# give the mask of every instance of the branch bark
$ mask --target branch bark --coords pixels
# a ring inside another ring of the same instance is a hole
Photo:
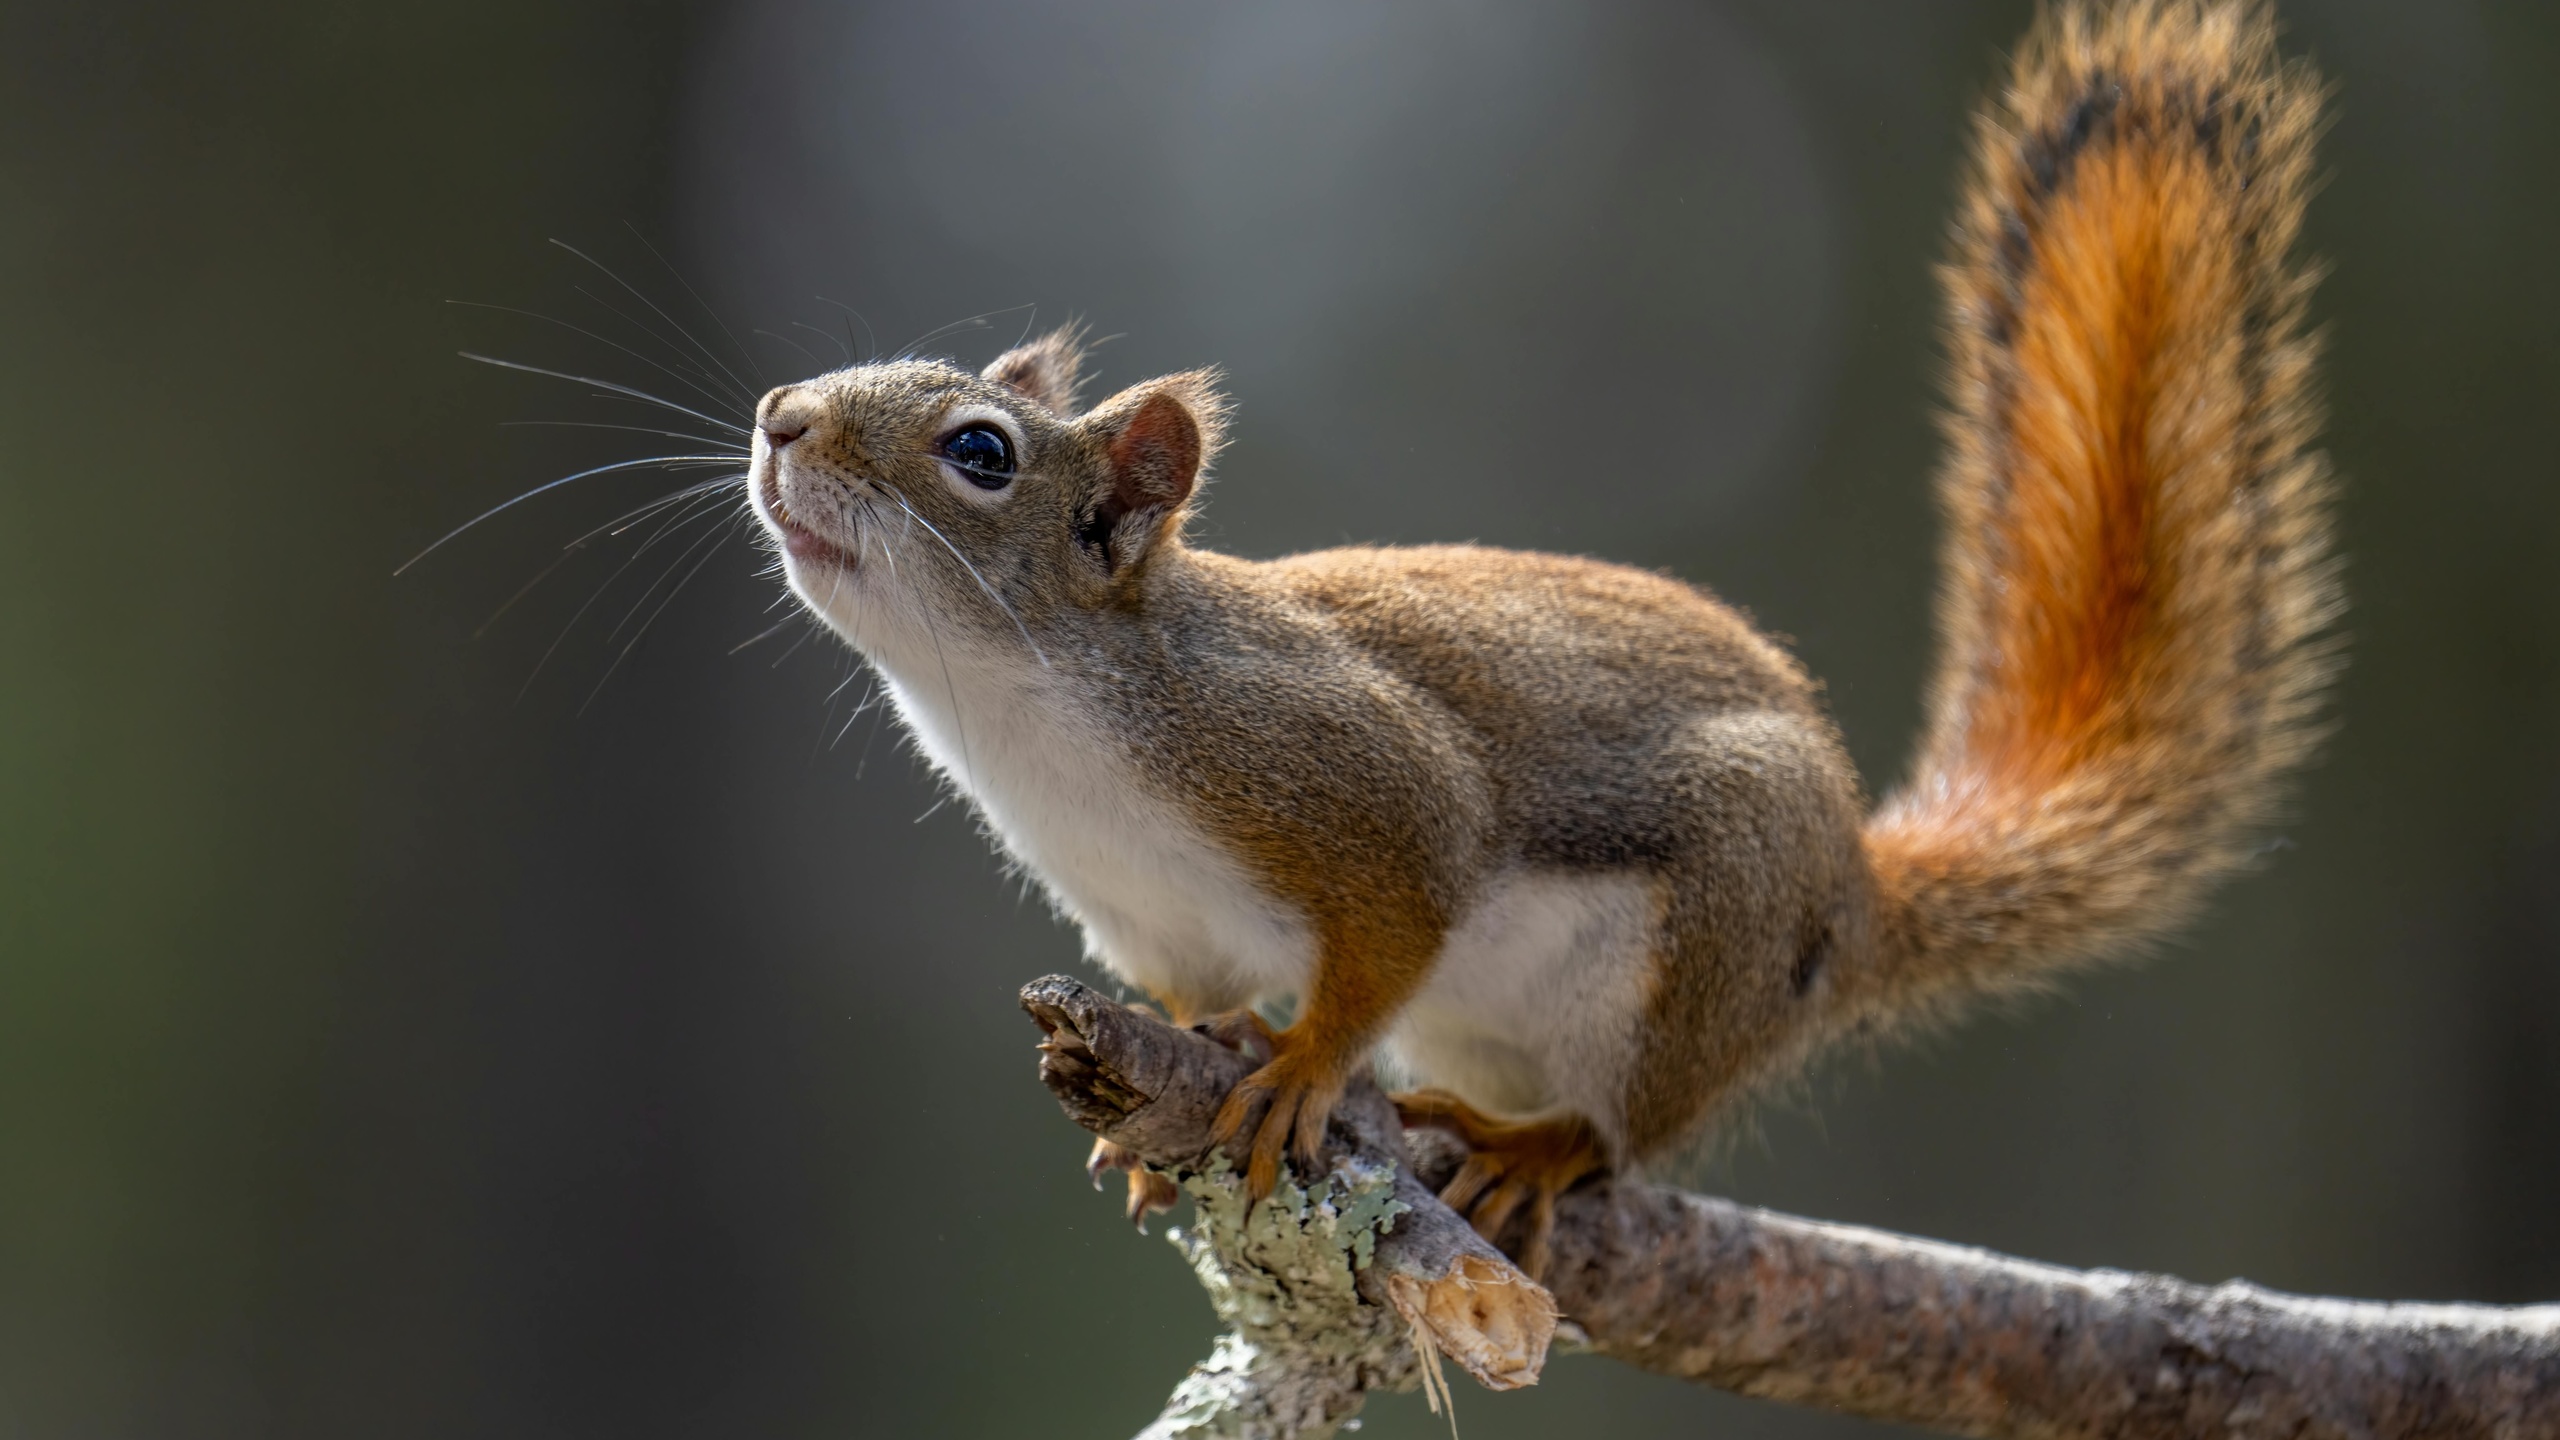
[[[1069,978],[1053,976],[1024,988],[1021,1002],[1044,1031],[1040,1076],[1073,1120],[1178,1176],[1196,1202],[1192,1231],[1173,1234],[1234,1330],[1184,1383],[1147,1437],[1285,1437],[1327,1434],[1357,1412],[1368,1390],[1425,1387],[1438,1407],[1438,1355],[1448,1358],[1489,1389],[1535,1384],[1555,1331],[1552,1297],[1437,1199],[1410,1160],[1393,1107],[1371,1084],[1357,1085],[1335,1112],[1320,1177],[1293,1176],[1248,1214],[1241,1194],[1241,1156],[1214,1153],[1210,1129],[1220,1102],[1255,1062],[1209,1038],[1118,1003]]]
[[[1644,1368],[1740,1393],[1998,1440],[2178,1440],[2214,1436],[2560,1439],[2560,1308],[2366,1303],[2280,1294],[2237,1281],[2213,1287],[2115,1271],[2076,1271],[1869,1229],[1804,1220],[1650,1185],[1602,1180],[1559,1203],[1549,1279],[1570,1340]],[[1350,1278],[1334,1315],[1309,1308],[1278,1333],[1224,1302],[1237,1328],[1148,1435],[1325,1435],[1355,1411],[1365,1390],[1429,1383],[1407,1342],[1442,1352],[1494,1389],[1535,1382],[1554,1323],[1541,1291],[1431,1193],[1460,1158],[1438,1142],[1408,1148],[1385,1098],[1364,1082],[1343,1104],[1318,1190],[1288,1190],[1279,1209],[1339,1229],[1391,1166],[1394,1203],[1360,1211],[1366,1232],[1336,1247]],[[1209,1122],[1248,1058],[1059,976],[1025,987],[1022,1002],[1047,1033],[1041,1076],[1072,1119],[1181,1177],[1202,1208],[1185,1248],[1212,1287],[1269,1288],[1268,1258],[1302,1269],[1302,1254],[1252,1243],[1248,1231],[1285,1219],[1269,1203],[1244,1216],[1227,1161],[1210,1152]],[[1254,1408],[1273,1395],[1302,1400],[1307,1346],[1331,1358],[1321,1404]],[[1222,1408],[1199,1398],[1204,1372],[1242,1402]],[[1266,1368],[1227,1364],[1238,1339]]]

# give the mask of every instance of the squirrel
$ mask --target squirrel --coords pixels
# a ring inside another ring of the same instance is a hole
[[[2314,276],[2295,256],[2323,93],[2306,63],[2281,60],[2262,0],[2083,0],[2044,11],[1981,117],[1943,271],[1949,386],[1939,657],[1911,778],[1872,810],[1816,684],[1786,651],[1700,587],[1599,561],[1464,545],[1336,549],[1256,563],[1192,546],[1184,525],[1230,426],[1216,371],[1166,375],[1082,407],[1083,344],[1073,325],[1005,353],[979,373],[930,358],[869,363],[772,390],[757,409],[749,492],[796,596],[874,666],[913,740],[1109,969],[1187,1024],[1215,1024],[1264,1059],[1220,1111],[1220,1137],[1246,1142],[1248,1194],[1269,1194],[1286,1153],[1310,1161],[1346,1082],[1382,1048],[1427,1088],[1398,1098],[1409,1123],[1457,1130],[1471,1153],[1444,1196],[1492,1239],[1524,1220],[1523,1263],[1537,1274],[1560,1191],[1682,1146],[1723,1107],[1844,1037],[1881,1035],[2139,948],[2188,918],[2213,883],[2249,863],[2285,778],[2316,746],[2339,607],[2305,308]],[[1093,1165],[1130,1167],[1134,1219],[1172,1196],[1104,1145]],[[1276,1033],[1242,1016],[1288,994],[1297,1015]]]

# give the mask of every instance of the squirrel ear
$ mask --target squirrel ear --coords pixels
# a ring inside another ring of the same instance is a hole
[[[1064,419],[1074,415],[1084,354],[1084,326],[1072,322],[1002,355],[985,367],[983,377],[1011,387]]]
[[[1194,371],[1145,382],[1109,399],[1079,425],[1100,442],[1104,468],[1078,536],[1115,572],[1140,557],[1187,504],[1223,441],[1228,404],[1215,388],[1215,371]]]

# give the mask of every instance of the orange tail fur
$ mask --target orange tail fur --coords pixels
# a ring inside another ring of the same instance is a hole
[[[1914,778],[1868,822],[1865,839],[1881,896],[1878,965],[1848,999],[1864,1015],[1932,1009],[2133,949],[2187,917],[2213,882],[2246,862],[2285,775],[2309,756],[2334,652],[2321,636],[2341,605],[2328,550],[2328,469],[2311,446],[2318,422],[2303,315],[2313,277],[2290,257],[2308,192],[2321,89],[2306,66],[2277,59],[2270,10],[2257,0],[2133,0],[2102,8],[2073,3],[2043,14],[2019,55],[2006,93],[1982,120],[1946,281],[1953,395],[1941,496],[1947,515],[1941,658]]]

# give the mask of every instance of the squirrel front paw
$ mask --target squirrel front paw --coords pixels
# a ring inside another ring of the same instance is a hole
[[[1224,1102],[1213,1126],[1213,1138],[1222,1145],[1242,1133],[1255,1118],[1246,1173],[1247,1202],[1259,1202],[1275,1189],[1283,1151],[1293,1155],[1303,1168],[1312,1169],[1318,1159],[1327,1122],[1346,1089],[1349,1066],[1339,1055],[1308,1044],[1299,1026],[1270,1036],[1274,1054],[1269,1062],[1237,1083]]]

